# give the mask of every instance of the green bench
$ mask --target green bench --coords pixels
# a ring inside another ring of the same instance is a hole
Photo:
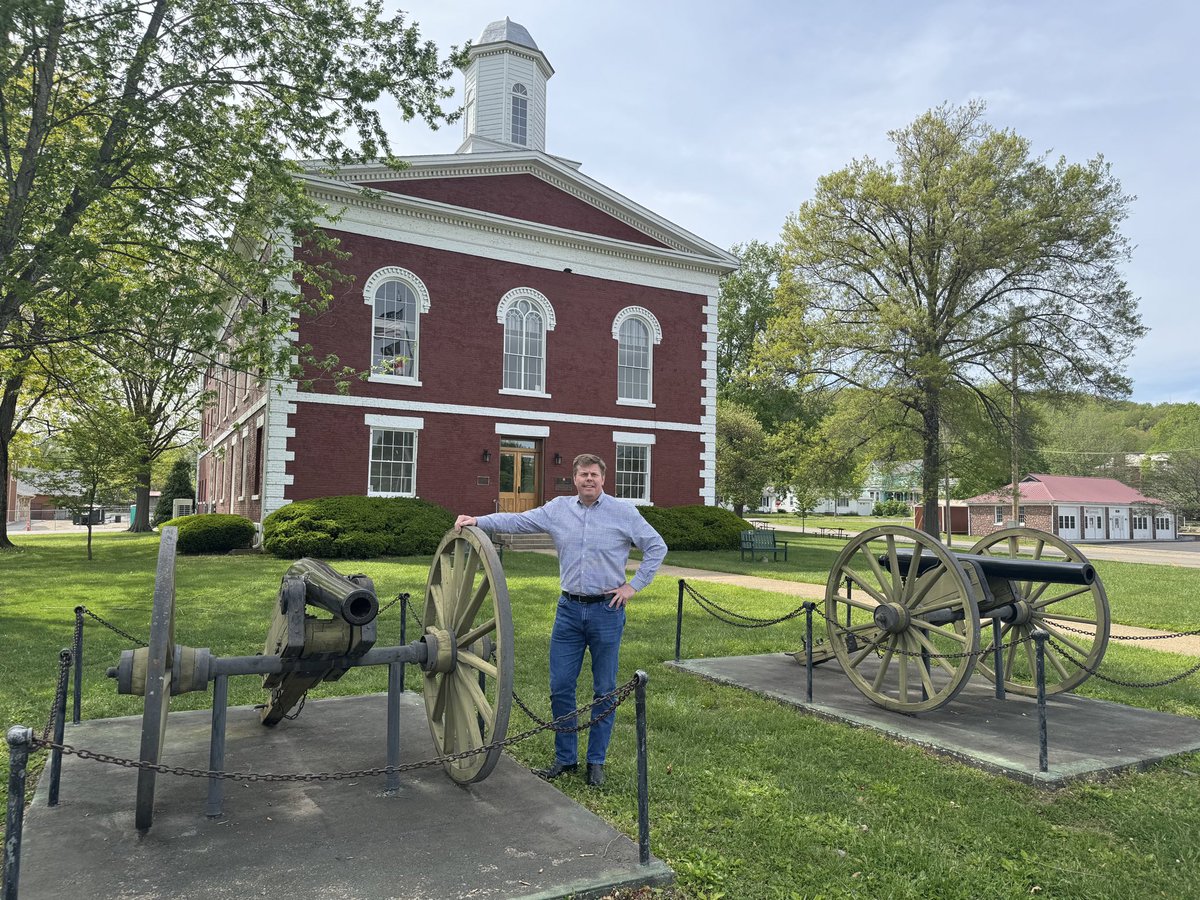
[[[745,530],[740,533],[740,541],[741,559],[745,560],[747,552],[751,554],[751,560],[769,553],[774,561],[778,559],[778,554],[782,552],[784,560],[787,561],[788,541],[777,541],[776,534],[773,530],[761,529]]]

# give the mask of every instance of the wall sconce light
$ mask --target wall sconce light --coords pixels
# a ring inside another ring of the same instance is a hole
[[[562,457],[560,453],[555,453],[553,459],[554,465],[562,465]]]
[[[489,463],[491,459],[491,454],[489,450],[485,449],[482,453],[482,461],[485,463]]]

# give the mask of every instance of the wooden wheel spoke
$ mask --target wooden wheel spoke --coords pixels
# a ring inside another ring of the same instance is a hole
[[[860,648],[855,656],[850,659],[850,668],[857,668],[862,661],[879,645],[879,641],[867,642],[864,646]]]
[[[907,605],[919,580],[920,561],[924,546],[920,543],[916,543],[910,562],[909,569],[904,579],[900,599],[901,603]]]
[[[964,598],[956,595],[950,598],[937,601],[925,606],[911,608],[910,615],[914,617],[926,616],[930,613],[949,609],[962,608],[965,606]]]
[[[937,693],[935,689],[928,669],[923,658],[913,658],[919,673],[921,683],[928,698],[934,697]],[[910,641],[915,653],[920,651],[917,645],[918,641],[928,642],[919,632],[914,630],[911,634]],[[954,667],[946,665],[946,661],[939,658],[938,662],[946,667],[952,675],[955,671]],[[932,649],[927,647],[932,654],[936,652]]]
[[[930,656],[934,660],[952,676],[956,673],[957,669],[949,660],[944,658],[940,653],[937,647],[919,630],[914,630],[912,633],[916,641],[927,650]],[[965,636],[961,636],[956,635],[965,645],[966,641]]]
[[[493,632],[496,630],[496,619],[494,617],[480,624],[470,631],[458,637],[458,643],[460,647],[470,646],[484,636]]]
[[[1039,623],[1046,630],[1060,643],[1065,645],[1081,657],[1085,659],[1090,655],[1090,650],[1079,645],[1072,637],[1053,625],[1049,622],[1043,620]]]
[[[908,653],[909,648],[906,637],[903,633],[897,636],[900,645],[898,648],[901,652],[899,658],[898,683],[899,699],[903,702],[908,703],[908,667],[910,660]]]
[[[1033,555],[1033,560],[1041,560],[1042,552],[1045,546],[1045,541],[1039,538],[1036,543],[1035,549]]]
[[[878,587],[883,593],[881,594],[874,590],[864,582],[856,572],[847,569],[846,574],[851,577],[865,590],[873,596],[882,604],[889,602],[889,594],[888,587],[890,580],[884,572],[875,556],[870,550],[870,544],[868,543],[859,548],[877,581]]]
[[[458,588],[456,600],[456,611],[461,619],[463,610],[473,598],[475,577],[479,570],[482,559],[470,544],[464,540],[459,542],[466,546],[465,558],[460,566],[456,566],[456,584]]]
[[[433,625],[440,628],[444,628],[444,624],[447,620],[446,615],[446,605],[444,593],[444,582],[436,582],[431,584],[428,592],[429,596],[433,603],[434,611],[434,622],[431,623],[427,622],[426,625]]]
[[[1065,668],[1059,658],[1059,653],[1047,644],[1045,650],[1044,657],[1053,667],[1057,672],[1060,680],[1065,680],[1070,677],[1070,674]]]
[[[1036,655],[1034,643],[1031,639],[1024,644],[1027,661],[1029,668],[1029,677],[1036,680]]]
[[[1033,603],[1037,601],[1045,592],[1053,582],[1041,582],[1035,591],[1033,588],[1033,582],[1027,582],[1023,584],[1021,595],[1026,601]]]
[[[454,701],[453,694],[453,683],[451,678],[445,676],[439,680],[439,699],[441,716],[436,715],[438,708],[435,704],[435,719],[442,724],[443,746],[443,752],[455,752],[456,728],[455,710],[457,705]]]
[[[880,691],[894,654],[894,641],[888,643],[889,644],[880,661],[879,667],[872,681],[872,689],[877,692]]]
[[[954,641],[961,645],[965,646],[967,642],[967,636],[951,629],[950,626],[945,626],[935,625],[913,616],[910,621],[916,627],[923,629]]]
[[[906,604],[910,610],[916,609],[926,596],[931,588],[935,585],[945,571],[944,566],[938,565],[921,574]]]
[[[1032,603],[1032,607],[1036,610],[1042,610],[1050,605],[1091,591],[1091,586],[1083,585],[1059,595]]]
[[[1012,643],[1008,648],[1007,657],[1005,664],[1005,673],[1012,673],[1015,661],[1020,644],[1016,643]],[[1028,634],[1019,634],[1018,637],[1024,637]]]
[[[482,717],[489,730],[494,727],[495,713],[483,690],[475,677],[460,668],[455,674],[459,680],[460,686],[465,692],[466,696],[470,698],[475,711]]]
[[[869,584],[854,570],[847,567],[843,569],[843,574],[857,585],[870,596],[876,600],[879,605],[888,603],[887,597],[879,592],[879,589]],[[875,562],[875,568],[882,574],[877,562]],[[868,560],[873,558],[868,555]]]
[[[1097,619],[1093,617],[1079,616],[1074,616],[1052,612],[1043,612],[1039,618],[1043,620],[1050,620],[1060,622],[1070,622],[1093,626],[1094,629],[1097,625]]]
[[[867,602],[840,595],[835,595],[834,600],[848,606],[868,611],[872,611],[877,608],[880,604],[876,603],[867,603]]]
[[[457,653],[457,659],[459,663],[481,672],[492,678],[496,678],[498,674],[497,667],[491,663],[482,659],[477,655],[460,647]]]
[[[892,580],[891,596],[895,597],[898,601],[902,599],[905,579],[901,575],[899,562],[896,550],[896,543],[894,534],[886,535],[887,558]]]
[[[469,627],[481,608],[491,589],[490,581],[485,578],[476,588],[470,598],[463,603],[454,629],[459,636],[462,644],[462,633],[465,628]]]

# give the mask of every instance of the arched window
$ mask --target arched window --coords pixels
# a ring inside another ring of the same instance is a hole
[[[614,320],[612,334],[618,343],[617,362],[617,397],[619,402],[641,405],[650,405],[653,399],[653,345],[661,343],[662,335],[658,320],[647,310],[640,307],[630,307],[621,311]]]
[[[528,115],[528,92],[524,85],[518,83],[513,86],[512,92],[511,125],[511,141],[516,144],[527,145]]]
[[[497,319],[504,327],[502,391],[545,394],[546,334],[555,328],[555,313],[549,301],[543,294],[530,288],[517,288],[507,293],[500,302],[497,312]]]
[[[385,267],[375,272],[368,280],[364,288],[364,301],[372,306],[372,341],[370,378],[375,379],[419,384],[419,319],[430,307],[428,290],[416,275],[398,267]]]

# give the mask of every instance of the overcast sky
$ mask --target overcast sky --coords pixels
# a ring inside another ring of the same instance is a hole
[[[1192,252],[1191,213],[1200,202],[1200,173],[1193,169],[1200,144],[1200,83],[1196,61],[1200,6],[1184,2],[1033,2],[767,2],[715,3],[710,0],[610,0],[600,3],[535,0],[393,0],[440,48],[477,39],[487,23],[507,17],[526,27],[556,71],[548,86],[547,152],[581,162],[584,173],[716,245],[777,240],[785,217],[811,196],[817,178],[859,156],[890,157],[887,133],[941,102],[985,98],[991,125],[1012,128],[1032,141],[1034,150],[1079,163],[1103,153],[1127,192],[1137,196],[1124,229],[1136,248],[1126,274],[1150,329],[1127,366],[1134,383],[1132,399],[1145,402],[1200,401],[1200,309],[1190,282]],[[391,129],[398,155],[454,152],[462,137],[460,124],[434,133],[423,125],[396,122]]]

